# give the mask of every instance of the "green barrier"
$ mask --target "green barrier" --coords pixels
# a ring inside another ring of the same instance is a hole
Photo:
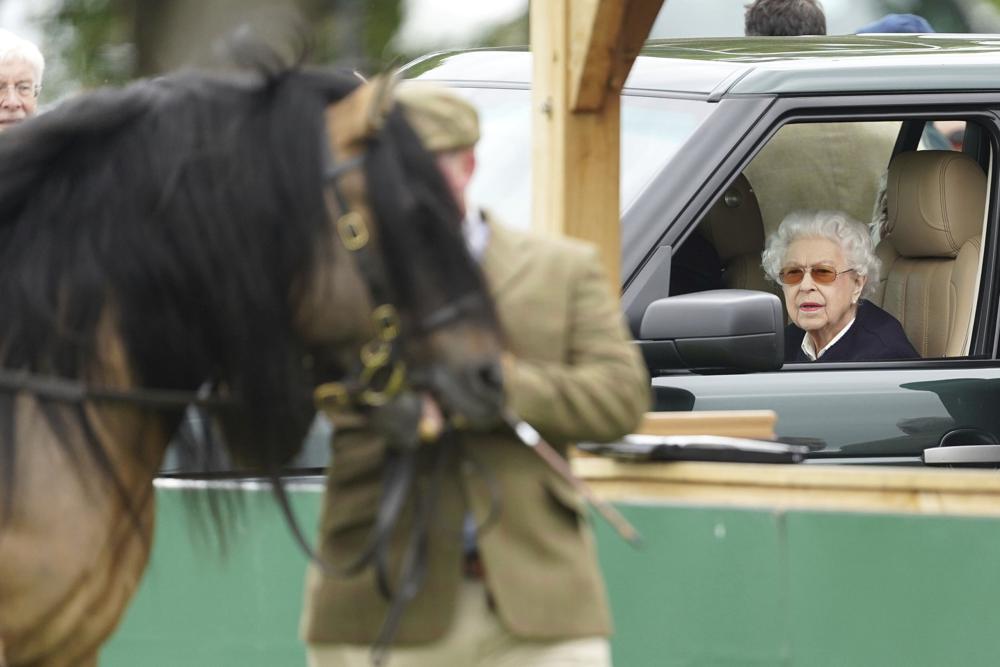
[[[741,665],[823,667],[889,667],[994,666],[1000,663],[1000,633],[995,632],[1000,594],[1000,520],[992,519],[804,511],[781,512],[677,507],[621,507],[648,540],[647,548],[637,553],[615,539],[610,530],[598,525],[598,541],[616,624],[614,645],[615,664],[621,667],[726,666]]]
[[[297,636],[306,558],[297,547],[272,495],[266,489],[238,493],[241,509],[228,537],[225,553],[221,553],[211,529],[198,530],[199,520],[187,508],[192,496],[206,492],[158,488],[157,493],[157,522],[153,555],[138,592],[119,629],[101,653],[101,667],[280,667],[305,665],[305,651]],[[306,533],[312,535],[318,522],[321,494],[316,491],[294,491],[290,495],[297,515]]]
[[[1000,594],[1000,519],[805,510],[733,509],[663,503],[617,504],[644,535],[645,548],[635,552],[598,521],[596,534],[616,624],[613,651],[617,667],[725,666],[746,665],[886,667],[994,666],[1000,663],[1000,633],[995,632]],[[246,667],[305,664],[297,629],[305,562],[267,491],[245,492],[243,514],[234,527],[225,557],[194,532],[182,498],[185,492],[162,488],[157,491],[158,523],[152,563],[121,627],[101,655],[103,667]],[[318,519],[320,492],[301,490],[291,493],[298,516],[311,535]]]

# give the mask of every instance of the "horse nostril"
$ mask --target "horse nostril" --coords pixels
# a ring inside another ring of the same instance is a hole
[[[499,363],[489,363],[482,366],[478,372],[478,378],[484,387],[491,390],[502,390],[503,381],[501,369]]]

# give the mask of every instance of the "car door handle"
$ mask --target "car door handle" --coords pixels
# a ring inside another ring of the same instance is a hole
[[[994,444],[984,444],[982,445],[966,445],[935,447],[925,449],[923,453],[923,460],[926,465],[993,466],[1000,466],[1000,445]]]

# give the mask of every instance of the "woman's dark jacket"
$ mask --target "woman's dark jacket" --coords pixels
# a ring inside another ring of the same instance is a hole
[[[890,360],[919,358],[920,356],[908,339],[901,325],[893,316],[867,300],[861,300],[858,306],[855,321],[848,331],[816,361],[826,362]],[[805,332],[794,324],[788,324],[785,330],[785,362],[806,362],[811,361],[800,348]]]

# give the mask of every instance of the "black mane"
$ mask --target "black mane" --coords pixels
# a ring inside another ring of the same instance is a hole
[[[293,69],[238,78],[189,72],[88,94],[0,134],[0,367],[86,381],[96,358],[101,313],[112,312],[139,386],[160,389],[193,390],[206,381],[219,382],[242,400],[232,422],[239,423],[240,442],[227,442],[232,454],[277,478],[278,467],[297,451],[312,417],[302,345],[293,329],[291,295],[298,280],[309,273],[331,227],[323,196],[324,109],[359,85],[353,73]],[[365,176],[397,307],[414,321],[471,289],[485,293],[481,275],[464,248],[457,208],[435,163],[396,108],[366,152]],[[0,506],[10,509],[16,451],[12,394],[0,392]],[[83,445],[114,481],[115,476],[95,441]],[[496,324],[492,311],[481,316]],[[74,444],[62,443],[75,456]]]
[[[323,109],[358,84],[354,76],[292,70],[276,77],[235,79],[188,72],[84,96],[0,135],[0,349],[3,367],[71,378],[83,376],[95,358],[98,318],[107,307],[120,318],[120,333],[141,386],[188,390],[211,378],[224,382],[242,397],[251,429],[270,450],[293,435],[312,415],[302,395],[301,353],[293,333],[289,299],[296,277],[308,272],[321,236],[330,232],[322,194]],[[259,451],[258,462],[284,459],[284,453]]]

